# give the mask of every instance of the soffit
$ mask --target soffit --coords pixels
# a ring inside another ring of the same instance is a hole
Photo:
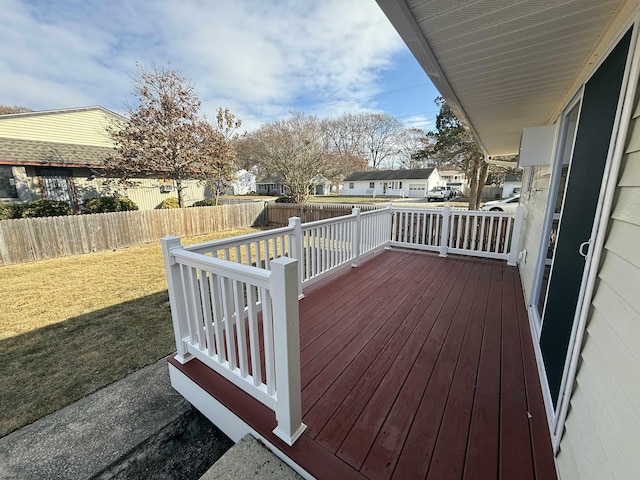
[[[570,1],[530,0],[521,1],[491,0],[464,1],[452,0],[377,0],[381,7],[439,90],[457,114],[467,125],[489,156],[517,152],[522,128],[549,123],[577,77],[594,58],[595,48],[625,1],[575,0]]]

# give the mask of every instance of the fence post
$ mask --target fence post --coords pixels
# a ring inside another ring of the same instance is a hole
[[[273,432],[277,436],[290,446],[294,443],[307,427],[302,423],[301,404],[299,314],[297,292],[298,278],[298,260],[282,257],[271,261],[271,292],[273,313],[274,335],[274,347],[277,401],[275,410],[277,425]]]
[[[360,208],[354,207],[352,210],[352,215],[355,216],[355,229],[354,238],[352,244],[352,252],[353,258],[352,267],[356,267],[359,266],[362,236],[362,225],[361,221]]]
[[[172,251],[182,248],[180,238],[173,236],[161,237],[162,250],[169,295],[171,313],[177,353],[175,358],[181,363],[185,363],[193,358],[187,349],[187,343],[185,339],[188,335],[188,331],[186,307],[183,295],[180,265],[175,262],[173,258]]]
[[[304,298],[302,283],[304,278],[304,274],[303,270],[304,266],[304,255],[305,255],[301,225],[301,217],[290,217],[288,226],[293,229],[291,251],[291,258],[298,260],[299,269],[298,278],[298,299]]]
[[[519,253],[521,236],[523,224],[524,216],[524,205],[519,205],[516,210],[514,222],[513,227],[513,232],[511,237],[510,248],[507,260],[507,265],[512,266],[517,265]]]
[[[439,257],[447,257],[448,251],[449,232],[450,224],[451,212],[451,208],[449,205],[445,205],[442,210],[442,214],[443,218],[442,225],[440,241],[440,250]]]

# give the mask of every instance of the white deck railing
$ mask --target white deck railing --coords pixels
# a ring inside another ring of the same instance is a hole
[[[291,446],[307,427],[301,421],[299,338],[298,323],[298,261],[284,257],[265,262],[271,269],[254,267],[193,252],[182,247],[177,237],[162,238],[163,251],[177,352],[176,359],[182,363],[197,358],[218,373],[273,410],[276,414],[277,426],[274,433]]]
[[[501,259],[516,265],[523,212],[521,206],[515,213],[451,210],[447,205],[442,209],[421,209],[393,208],[389,205],[385,208],[362,213],[355,207],[350,215],[304,224],[296,217],[290,219],[289,226],[245,236],[183,247],[175,236],[162,239],[163,250],[177,351],[176,359],[184,363],[195,357],[276,412],[277,426],[274,432],[291,446],[306,427],[301,420],[301,410],[298,303],[306,286],[342,268],[358,265],[364,256],[390,246],[437,251],[442,257],[451,253]]]
[[[392,209],[393,221],[390,245],[401,247],[435,251],[442,255],[457,254],[505,260],[511,265],[516,265],[519,251],[520,234],[523,217],[523,207],[519,206],[515,213],[484,211],[452,210],[448,205],[441,209],[435,210],[396,208]]]

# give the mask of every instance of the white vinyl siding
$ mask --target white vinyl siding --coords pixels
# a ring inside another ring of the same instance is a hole
[[[526,207],[526,215],[522,233],[523,243],[521,249],[526,250],[526,257],[519,264],[521,279],[526,299],[529,303],[533,283],[544,220],[545,209],[547,201],[549,188],[551,170],[549,166],[544,166],[540,167],[528,167],[533,169],[531,173],[532,177],[530,192],[523,191],[523,203]]]
[[[106,127],[119,117],[110,114],[104,110],[96,107],[96,108],[67,111],[51,112],[39,114],[32,114],[0,119],[0,137],[27,140],[65,143],[70,144],[101,146],[111,147],[113,144],[106,131]]]
[[[594,294],[574,389],[557,460],[563,480],[570,479],[621,479],[640,478],[640,350],[640,252],[640,128],[640,112],[637,108],[632,122],[625,156],[622,162],[621,171]]]

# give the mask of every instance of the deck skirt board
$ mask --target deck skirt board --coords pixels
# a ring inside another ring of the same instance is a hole
[[[303,421],[309,427],[292,448],[287,446],[271,433],[275,423],[274,414],[237,388],[226,386],[214,373],[195,359],[184,365],[171,363],[186,372],[202,387],[305,470],[317,478],[404,479],[555,478],[555,470],[524,301],[517,271],[503,262],[453,257],[441,258],[434,254],[394,249],[377,254],[356,268],[349,269],[310,288],[300,302],[301,368]]]

